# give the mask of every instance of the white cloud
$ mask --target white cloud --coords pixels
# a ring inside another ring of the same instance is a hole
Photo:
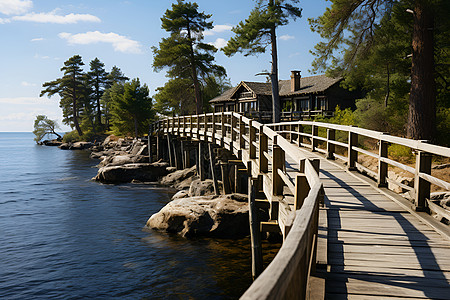
[[[44,56],[37,54],[36,55],[35,53],[34,58],[39,59],[48,59],[51,57],[49,56]]]
[[[213,45],[217,48],[220,49],[226,46],[227,42],[225,39],[221,38],[217,38],[215,42],[210,43],[208,44]]]
[[[233,26],[227,25],[215,25],[213,28],[213,29],[205,31],[203,34],[206,36],[212,36],[218,33],[224,32],[227,31],[231,31],[232,27]]]
[[[21,84],[22,86],[27,87],[37,86],[38,85],[34,83],[30,83],[26,81],[22,81]]]
[[[79,44],[83,45],[99,43],[100,42],[113,44],[112,45],[115,51],[126,53],[142,53],[142,48],[140,43],[134,40],[132,40],[126,37],[112,32],[108,33],[102,33],[97,31],[75,34],[63,32],[57,35],[61,38],[67,40],[69,44]]]
[[[8,19],[0,18],[0,24],[3,24],[10,23],[10,19]]]
[[[280,36],[280,39],[285,41],[293,39],[295,39],[295,37],[287,34],[285,35]]]
[[[75,14],[71,13],[66,15],[57,15],[56,10],[48,13],[35,13],[33,12],[25,15],[19,16],[15,16],[11,19],[19,21],[25,21],[41,23],[69,24],[74,24],[80,22],[102,22],[99,18],[93,15],[89,14]]]
[[[31,39],[32,42],[41,41],[43,41],[45,39],[41,37],[42,38],[35,38]]]
[[[0,12],[7,15],[16,15],[25,13],[30,9],[32,8],[33,4],[31,0],[0,0]]]

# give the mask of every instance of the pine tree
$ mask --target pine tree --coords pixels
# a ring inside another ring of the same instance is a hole
[[[136,138],[147,131],[146,125],[148,125],[150,120],[153,116],[152,104],[152,100],[149,96],[149,91],[147,86],[145,83],[142,87],[138,78],[122,85],[116,83],[112,88],[111,94],[112,98],[111,108],[112,118],[111,122],[114,132],[121,134],[129,134],[133,133]]]
[[[301,16],[301,9],[295,6],[300,1],[296,0],[268,0],[267,5],[265,0],[258,0],[256,6],[251,12],[249,16],[244,22],[242,21],[235,27],[232,30],[236,35],[228,41],[227,45],[222,49],[228,57],[238,52],[242,52],[245,55],[253,55],[265,52],[268,45],[271,45],[272,67],[270,74],[272,89],[272,98],[273,122],[279,122],[280,118],[280,108],[278,78],[278,61],[276,37],[276,27],[288,24],[290,19],[295,19]]]
[[[111,70],[106,77],[106,84],[105,89],[101,97],[101,104],[104,117],[104,123],[107,131],[110,127],[110,118],[111,118],[110,114],[111,92],[112,86],[117,83],[122,85],[130,79],[125,76],[118,66],[113,66]]]
[[[102,127],[102,117],[101,102],[101,98],[106,87],[108,83],[108,77],[107,79],[108,74],[104,68],[104,64],[97,57],[90,62],[90,70],[87,74],[88,78],[88,82],[91,90],[91,94],[90,97],[93,105],[96,109],[96,123],[99,129],[103,128]]]
[[[194,90],[197,115],[203,112],[203,103],[201,94],[200,77],[206,74],[212,74],[221,75],[225,74],[225,69],[215,64],[213,54],[218,50],[213,46],[202,42],[203,37],[202,32],[213,28],[212,22],[207,20],[212,16],[198,11],[198,4],[179,0],[174,4],[172,4],[172,8],[167,10],[161,19],[163,29],[170,33],[169,38],[163,38],[159,44],[159,48],[153,46],[154,58],[153,67],[157,72],[166,67],[170,68],[167,75],[171,78],[189,78],[193,84]]]
[[[80,55],[75,55],[66,61],[61,69],[64,73],[63,77],[57,79],[43,84],[43,89],[40,94],[41,97],[46,94],[50,97],[55,94],[59,94],[61,98],[60,105],[63,111],[63,122],[68,125],[75,127],[79,136],[84,135],[79,123],[80,104],[85,96],[85,89],[86,89],[83,70],[81,68],[84,64]]]

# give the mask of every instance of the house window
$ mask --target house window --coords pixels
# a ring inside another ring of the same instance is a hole
[[[256,101],[252,101],[250,102],[246,102],[240,103],[240,112],[244,112],[257,111],[257,105]]]
[[[252,92],[248,91],[242,91],[244,92],[240,92],[238,97],[240,98],[238,99],[248,98],[252,98],[253,96]]]
[[[302,98],[304,99],[300,99],[299,102],[300,110],[303,111],[309,111],[310,109],[310,102],[309,98]]]
[[[318,96],[317,98],[318,108],[321,110],[328,110],[328,100],[326,96]]]

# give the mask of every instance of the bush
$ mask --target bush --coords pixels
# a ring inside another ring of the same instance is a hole
[[[102,135],[97,134],[91,131],[87,132],[86,132],[80,137],[76,130],[70,132],[68,132],[64,134],[63,138],[63,142],[67,143],[71,143],[79,141],[88,141],[93,142],[93,141],[101,139],[101,137]]]
[[[414,155],[412,152],[411,148],[402,145],[394,144],[393,144],[388,147],[388,155],[394,160],[406,163],[410,163],[414,161]]]
[[[437,114],[437,136],[436,136],[438,145],[446,146],[446,147],[450,146],[450,134],[449,136],[450,129],[450,108],[446,108],[442,107],[438,109]]]
[[[65,133],[63,137],[63,141],[64,143],[68,143],[73,142],[80,141],[81,139],[79,135],[76,130],[73,131]]]

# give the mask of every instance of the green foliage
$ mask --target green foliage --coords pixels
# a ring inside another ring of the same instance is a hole
[[[96,58],[90,62],[90,70],[87,74],[87,83],[89,87],[89,99],[90,103],[88,103],[89,108],[94,108],[93,111],[97,110],[96,111],[95,118],[96,120],[91,122],[96,124],[92,126],[95,132],[96,130],[95,125],[97,125],[101,131],[102,122],[101,98],[103,94],[104,90],[108,84],[108,74],[104,68],[104,64],[97,58]]]
[[[414,161],[414,155],[410,148],[405,146],[396,144],[393,144],[388,147],[388,156],[394,160],[406,163],[410,163]]]
[[[64,134],[63,138],[63,142],[65,143],[69,143],[79,141],[83,140],[82,139],[81,137],[75,129],[74,131],[68,132]]]
[[[149,91],[147,85],[145,84],[141,87],[139,79],[134,79],[130,82],[124,83],[123,85],[119,83],[114,84],[110,92],[111,94],[111,114],[112,116],[111,121],[112,129],[116,135],[129,135],[134,134],[135,137],[147,133],[148,127],[154,114],[152,107],[152,100],[149,96]]]
[[[236,35],[229,40],[227,44],[222,50],[228,56],[234,55],[236,52],[242,53],[246,56],[265,52],[267,47],[272,42],[270,30],[279,26],[287,25],[290,19],[301,18],[301,9],[295,6],[300,1],[296,0],[286,1],[287,0],[268,1],[268,5],[265,4],[266,1],[258,0],[256,6],[250,13],[249,17],[244,21],[242,21],[235,27],[232,30]]]
[[[119,67],[113,66],[110,72],[107,74],[106,79],[107,79],[105,89],[101,97],[101,105],[104,119],[103,122],[106,126],[105,130],[109,130],[110,118],[111,118],[110,113],[110,107],[111,97],[110,93],[112,86],[116,83],[124,84],[129,78],[125,76],[122,72]]]
[[[203,31],[213,28],[212,22],[207,20],[212,16],[198,11],[198,4],[179,0],[170,7],[172,8],[167,10],[161,19],[163,29],[170,33],[169,37],[163,38],[158,47],[152,47],[154,55],[153,67],[155,71],[160,71],[165,68],[168,68],[167,76],[173,80],[177,79],[190,81],[194,89],[194,94],[196,105],[196,112],[201,113],[203,104],[200,85],[199,78],[205,78],[211,75],[220,76],[226,75],[225,69],[221,66],[214,64],[214,53],[218,50],[213,46],[202,42],[203,38]],[[167,89],[172,88],[167,85]]]
[[[406,135],[407,126],[409,136],[416,138],[432,131],[434,116],[434,103],[436,98],[437,109],[450,106],[450,50],[448,40],[450,32],[450,21],[447,16],[450,12],[450,2],[442,0],[431,1],[389,0],[331,0],[332,4],[323,15],[315,19],[309,19],[312,30],[318,32],[324,40],[316,45],[313,53],[316,57],[313,63],[313,71],[325,70],[330,76],[345,76],[344,86],[351,89],[361,88],[368,92],[368,96],[360,103],[359,114],[364,127],[383,128],[394,134]],[[427,26],[405,10],[423,11],[423,15],[435,16],[433,32],[420,26]],[[408,102],[411,102],[410,119],[412,115],[420,116],[406,126],[408,110]],[[416,51],[412,44],[419,45],[425,49],[417,52],[412,57],[412,52]],[[416,34],[420,32],[432,33],[434,37],[430,38]],[[434,47],[434,63],[430,63],[430,54]],[[415,61],[415,68],[411,68],[411,60]],[[368,112],[364,107],[370,106],[372,111]],[[425,69],[431,65],[435,70]],[[436,96],[433,90],[436,81]],[[444,125],[437,124],[438,130]],[[431,134],[424,138],[431,138]]]
[[[37,143],[41,141],[46,135],[51,135],[51,134],[55,135],[60,139],[61,139],[61,135],[60,135],[54,130],[59,129],[59,127],[56,121],[48,119],[48,117],[44,115],[37,115],[34,124],[34,128],[33,133],[36,137],[34,139]]]
[[[79,135],[82,135],[82,131],[79,125],[79,118],[81,107],[80,103],[84,101],[86,96],[86,84],[85,75],[81,68],[84,64],[80,55],[75,55],[66,61],[65,60],[64,65],[61,69],[64,73],[63,77],[57,79],[43,84],[43,89],[40,94],[41,97],[46,94],[50,97],[57,93],[61,97],[60,106],[63,111],[63,123],[72,126],[70,127],[75,127]]]
[[[182,115],[195,114],[195,98],[194,91],[192,87],[192,83],[190,79],[177,78],[173,78],[166,82],[164,86],[156,89],[157,92],[154,96],[155,102],[154,109],[159,113],[165,115]]]
[[[440,145],[446,146],[449,147],[450,145],[450,108],[446,108],[442,107],[437,111],[437,133],[438,131],[437,140],[438,140]]]

